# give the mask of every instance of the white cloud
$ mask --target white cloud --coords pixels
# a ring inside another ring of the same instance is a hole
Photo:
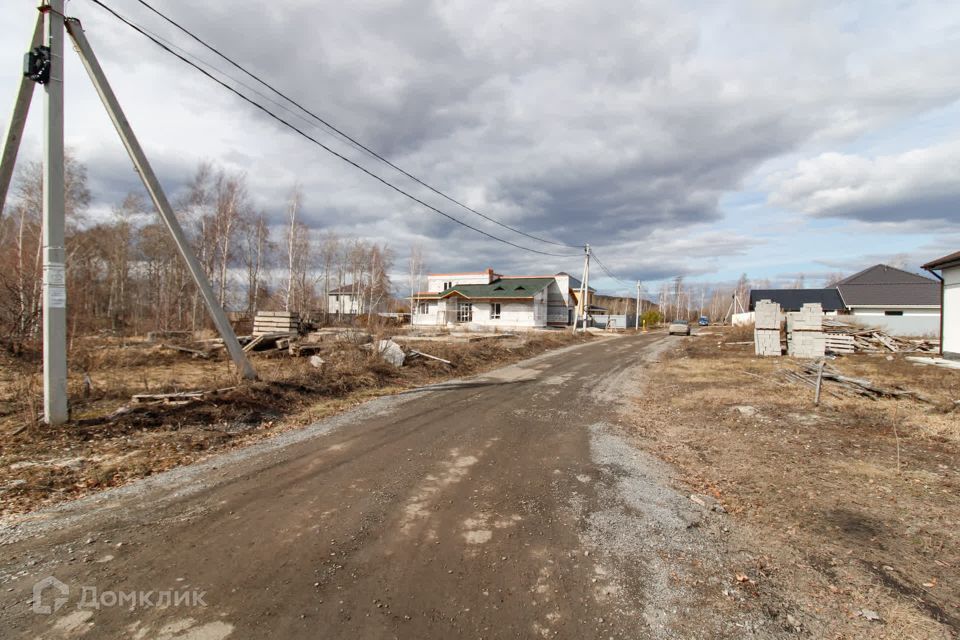
[[[883,223],[900,223],[919,220],[941,220],[960,221],[960,140],[931,147],[912,150],[901,154],[870,157],[849,154],[827,153],[799,162],[793,170],[775,175],[771,179],[770,203],[820,217],[850,218],[863,221]]]

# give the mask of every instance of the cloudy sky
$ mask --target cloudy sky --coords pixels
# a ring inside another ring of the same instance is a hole
[[[477,210],[536,236],[577,246],[589,241],[605,264],[624,281],[644,280],[652,291],[659,280],[683,274],[688,281],[719,282],[748,276],[785,283],[804,273],[809,284],[829,273],[854,271],[881,261],[917,269],[922,262],[960,249],[960,6],[956,2],[772,0],[662,2],[622,1],[352,1],[154,0],[153,4],[326,119],[409,171]],[[298,181],[305,192],[305,219],[311,227],[390,243],[402,261],[413,244],[422,244],[431,271],[493,268],[510,273],[577,271],[582,263],[577,251],[539,242],[491,224],[424,189],[304,120],[254,94],[255,98],[333,148],[451,215],[522,245],[572,258],[529,253],[486,239],[404,198],[271,120],[117,21],[88,0],[68,0],[66,12],[80,19],[161,180],[175,198],[202,159],[246,173],[259,206],[279,222],[288,190]],[[67,50],[67,144],[88,167],[96,215],[139,186],[136,176],[73,51]],[[0,104],[10,105],[36,12],[32,0],[4,0],[0,42]],[[227,65],[132,0],[103,0],[116,10],[213,66],[228,71]],[[37,99],[22,154],[40,156],[41,102]],[[625,290],[618,282],[594,271],[593,282],[610,293]]]

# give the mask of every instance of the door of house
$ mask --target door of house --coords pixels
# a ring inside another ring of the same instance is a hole
[[[466,322],[472,322],[472,302],[459,302],[457,309],[457,322],[463,323]]]

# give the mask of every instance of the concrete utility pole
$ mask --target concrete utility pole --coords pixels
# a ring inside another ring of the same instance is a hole
[[[641,282],[639,279],[637,282],[637,297],[636,306],[635,325],[635,329],[639,329],[640,325],[641,305]]]
[[[44,86],[44,91],[43,211],[42,240],[43,262],[42,284],[43,288],[44,420],[54,426],[68,421],[66,342],[65,238],[64,123],[64,67],[63,60],[64,0],[45,0],[40,9],[44,15],[46,45],[50,50],[49,80]]]
[[[78,20],[70,18],[66,23],[67,29],[75,44],[84,66],[149,194],[168,229],[200,292],[229,353],[244,379],[256,379],[256,374],[240,345],[229,322],[196,258],[193,253],[159,182],[117,100],[99,64]]]
[[[589,271],[589,243],[584,246],[585,254],[585,259],[583,275],[579,292],[576,311],[572,331],[575,335],[577,331],[578,325],[582,317],[584,324],[583,326],[585,331],[586,307],[586,297],[588,290],[587,283]]]

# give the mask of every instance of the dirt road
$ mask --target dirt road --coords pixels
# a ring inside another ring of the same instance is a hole
[[[669,470],[630,446],[617,429],[627,395],[638,391],[649,364],[668,342],[663,335],[609,338],[557,351],[478,377],[374,401],[313,427],[8,524],[0,530],[0,628],[2,637],[172,638],[525,638],[529,637],[604,638],[777,635],[780,628],[727,593],[720,540],[728,522],[671,488]],[[56,608],[57,582],[33,600],[34,584],[51,575],[70,589],[56,612],[38,613],[33,606]]]

